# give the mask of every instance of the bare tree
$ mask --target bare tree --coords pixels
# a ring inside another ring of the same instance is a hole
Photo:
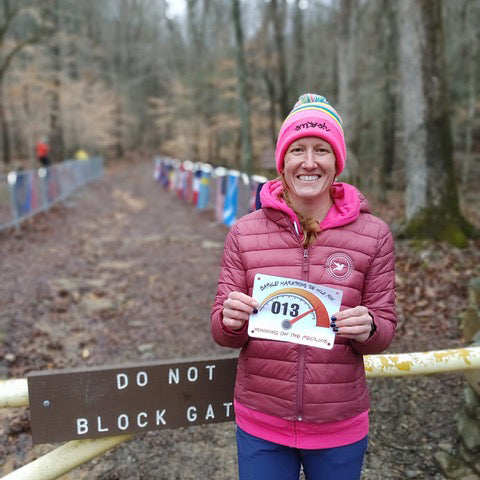
[[[381,129],[383,140],[383,153],[380,171],[380,194],[383,200],[386,200],[387,191],[392,188],[392,178],[395,161],[395,141],[397,110],[397,97],[396,92],[397,88],[398,66],[398,50],[396,45],[397,33],[395,17],[396,13],[396,3],[386,0],[382,0],[382,9],[384,13],[381,24],[382,32],[382,47],[381,54],[385,72],[383,80],[382,97],[383,111]]]
[[[266,109],[268,117],[268,137],[269,149],[273,148],[276,142],[278,132],[277,128],[277,124],[280,119],[278,115],[276,65],[274,55],[274,50],[272,34],[271,7],[269,3],[262,2],[260,5],[261,13],[261,23],[254,36],[250,39],[250,44],[260,48],[252,48],[249,59],[250,65],[251,83],[255,90],[255,93],[263,99],[262,105],[266,105]]]
[[[471,161],[473,150],[473,136],[477,97],[476,90],[476,70],[478,63],[478,45],[480,41],[480,35],[478,27],[479,18],[476,14],[475,5],[472,0],[467,0],[464,6],[464,28],[465,34],[466,56],[467,66],[466,64],[467,78],[466,80],[468,93],[467,102],[467,113],[465,135],[465,156],[462,171],[462,184],[463,188],[467,187],[468,179],[470,175]]]
[[[238,77],[241,126],[241,133],[242,157],[241,166],[248,175],[253,175],[253,158],[251,134],[250,111],[250,103],[248,93],[248,85],[247,80],[248,76],[245,58],[243,34],[241,19],[241,12],[239,0],[232,0],[232,19],[234,27],[236,44],[235,46]]]
[[[58,0],[54,0],[50,13],[52,25],[55,33],[50,43],[51,67],[52,81],[50,96],[49,141],[51,145],[51,155],[54,160],[61,161],[64,159],[63,121],[61,109],[62,78],[63,61],[61,40],[62,27],[61,10]]]
[[[460,213],[453,159],[453,151],[449,109],[444,60],[444,49],[440,0],[405,0],[398,3],[399,11],[401,78],[403,105],[404,137],[406,160],[406,232],[408,236],[448,241],[458,245],[464,245],[468,236],[472,234],[472,228]]]
[[[284,37],[284,28],[287,5],[285,0],[270,0],[271,14],[271,18],[273,22],[273,27],[276,52],[278,81],[278,102],[282,118],[286,117],[290,111],[290,94],[288,86],[288,79]]]
[[[293,31],[293,42],[294,48],[292,58],[293,68],[290,88],[291,96],[293,94],[297,96],[305,92],[306,85],[305,82],[305,40],[304,11],[302,7],[302,0],[296,0],[295,3]]]
[[[26,47],[39,41],[41,37],[41,31],[38,18],[31,2],[26,2],[3,0],[0,21],[0,126],[2,145],[3,160],[5,164],[9,164],[11,159],[10,144],[10,139],[5,109],[4,92],[4,79],[13,59]],[[25,27],[26,32],[21,37],[11,38],[10,34],[15,22],[22,19],[26,16],[30,16],[30,20]],[[44,0],[40,5],[46,3]]]
[[[346,133],[347,146],[349,159],[344,175],[356,182],[358,178],[358,158],[359,140],[358,133],[359,113],[360,107],[359,105],[357,91],[354,86],[354,82],[356,78],[356,53],[357,37],[358,5],[356,0],[341,0],[338,15],[338,19],[340,31],[338,40],[337,61],[338,83],[338,108],[342,116],[344,129]]]
[[[83,146],[90,150],[118,156],[137,149],[159,150],[178,157],[249,169],[254,159],[265,159],[263,168],[270,166],[279,125],[300,92],[309,91],[325,95],[338,109],[343,119],[349,152],[346,177],[368,189],[375,189],[384,199],[387,188],[403,188],[405,176],[391,174],[405,171],[405,155],[394,152],[403,135],[399,99],[411,98],[415,88],[400,87],[397,53],[400,38],[393,18],[403,1],[373,0],[328,2],[297,0],[241,0],[243,59],[239,61],[232,0],[188,0],[184,13],[171,17],[166,0],[0,0],[0,151],[5,159],[27,157],[36,138],[51,129],[51,141],[57,145],[63,138],[64,152],[54,155],[59,159]],[[442,70],[426,76],[419,93],[430,95],[430,86],[439,84],[447,76],[451,80],[442,100],[454,98],[450,105],[456,152],[465,152],[460,166],[470,190],[474,185],[474,164],[466,160],[476,158],[478,130],[478,27],[479,8],[474,0],[442,3],[448,41],[446,53],[449,76]],[[417,188],[408,189],[408,205],[417,204]],[[55,5],[51,17],[37,13]],[[44,34],[38,42],[33,41],[38,31]],[[419,70],[423,74],[429,67],[422,66]],[[425,9],[433,12],[432,2]]]

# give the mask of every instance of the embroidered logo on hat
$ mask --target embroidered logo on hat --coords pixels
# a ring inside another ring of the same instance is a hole
[[[348,254],[337,252],[328,257],[327,261],[325,266],[327,271],[333,278],[343,280],[348,278],[352,273],[354,269],[354,263],[352,258]]]
[[[325,130],[329,132],[330,130],[327,126],[325,122],[321,123],[309,121],[310,122],[303,123],[296,126],[295,129],[297,131],[308,128],[315,128],[317,127],[321,129]]]

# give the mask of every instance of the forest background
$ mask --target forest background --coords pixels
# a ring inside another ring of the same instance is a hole
[[[472,0],[187,0],[182,11],[175,10],[164,0],[0,0],[0,172],[19,166],[35,168],[34,147],[40,137],[48,136],[54,162],[70,157],[80,147],[115,161],[133,152],[158,153],[272,176],[274,148],[279,126],[302,92],[322,93],[337,109],[343,118],[348,148],[348,168],[342,177],[382,199],[401,203],[408,221],[403,230],[412,236],[431,237],[463,246],[476,230],[464,215],[475,201],[480,180],[479,151],[479,108],[480,60],[479,49],[480,1]]]
[[[12,169],[36,169],[35,143],[47,135],[53,163],[72,157],[79,147],[108,160],[103,182],[94,183],[86,194],[28,224],[24,232],[7,231],[2,240],[2,265],[0,269],[0,377],[22,378],[30,371],[160,358],[185,358],[213,348],[208,328],[198,328],[198,319],[209,317],[225,230],[210,225],[171,196],[162,196],[153,180],[152,154],[161,154],[274,177],[274,148],[279,127],[301,92],[322,93],[342,115],[348,147],[347,168],[340,179],[352,182],[367,194],[372,209],[388,222],[397,239],[403,235],[447,241],[464,249],[434,242],[396,241],[396,277],[398,326],[393,351],[405,352],[457,347],[465,344],[457,320],[467,306],[469,280],[480,275],[479,238],[471,240],[480,226],[480,41],[480,0],[185,0],[183,9],[175,12],[166,0],[0,0],[0,178]],[[458,438],[454,414],[462,398],[463,378],[427,376],[411,381],[389,379],[373,382],[372,439],[364,478],[375,479],[441,478],[432,455],[440,442],[452,452]],[[145,478],[158,471],[158,478],[201,476],[205,478],[233,478],[233,438],[228,427],[147,436],[75,474],[75,478]],[[0,467],[6,474],[34,457],[27,412],[0,415]],[[84,309],[95,303],[112,305],[103,312],[85,313]],[[167,305],[172,313],[165,322],[154,321]],[[199,249],[199,238],[218,246]],[[199,303],[184,301],[193,292]],[[161,274],[175,270],[175,277]]]

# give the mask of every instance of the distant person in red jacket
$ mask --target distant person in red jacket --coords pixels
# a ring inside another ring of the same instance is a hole
[[[38,161],[42,167],[48,167],[50,164],[49,154],[50,148],[47,142],[47,138],[43,138],[37,143],[36,148],[36,156]]]
[[[303,94],[284,121],[276,145],[276,167],[280,176],[264,185],[260,193],[261,209],[242,217],[233,226],[227,235],[216,297],[212,311],[212,336],[219,345],[240,349],[234,398],[240,480],[298,480],[302,466],[307,480],[359,480],[367,446],[369,401],[363,358],[364,354],[378,354],[389,346],[394,336],[396,321],[394,302],[394,247],[391,233],[386,223],[371,214],[365,198],[354,186],[335,180],[345,167],[346,151],[341,117],[325,98],[314,94]],[[261,298],[252,298],[254,283],[262,279],[262,275],[278,277],[269,283],[262,283],[256,291]],[[311,287],[329,292],[312,307]],[[265,328],[249,328],[250,315],[259,313]],[[321,335],[328,337],[328,346],[307,342]],[[341,299],[326,310],[328,294],[333,301],[341,292]],[[302,290],[284,285],[304,285]]]

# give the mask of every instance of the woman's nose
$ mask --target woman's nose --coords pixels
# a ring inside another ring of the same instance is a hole
[[[315,168],[316,165],[315,160],[315,154],[313,149],[306,149],[305,153],[304,162],[303,161],[304,168]]]

